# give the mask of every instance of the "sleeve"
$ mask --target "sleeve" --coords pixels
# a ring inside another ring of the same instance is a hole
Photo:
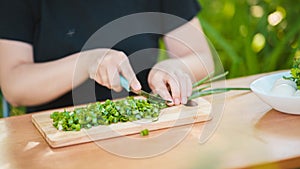
[[[195,17],[201,9],[200,5],[199,4],[196,0],[161,0],[161,12],[171,15],[167,16],[169,15],[164,15],[162,19],[163,24],[162,22],[163,32],[166,33],[172,31],[172,30],[177,28],[186,23]]]
[[[1,0],[0,3],[0,38],[5,39],[16,40],[26,42],[31,44],[33,43],[34,25],[33,13],[31,7],[31,3],[27,0]]]

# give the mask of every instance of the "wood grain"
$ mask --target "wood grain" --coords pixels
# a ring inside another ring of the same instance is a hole
[[[83,129],[80,131],[60,131],[53,127],[52,123],[52,119],[50,119],[50,114],[54,111],[49,111],[42,113],[32,115],[32,121],[33,123],[51,147],[55,148],[88,142],[105,139],[123,136],[133,134],[137,134],[142,130],[146,128],[151,131],[166,128],[201,122],[209,120],[210,118],[209,114],[211,106],[209,102],[201,98],[193,100],[199,104],[194,107],[188,107],[183,105],[170,107],[162,110],[160,114],[159,120],[155,122],[151,122],[150,120],[143,120],[132,122],[120,123],[108,125],[109,126],[103,125],[97,126],[90,129]]]

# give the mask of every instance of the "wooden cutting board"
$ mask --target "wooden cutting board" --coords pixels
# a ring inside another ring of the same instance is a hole
[[[142,130],[147,128],[150,131],[178,126],[200,122],[207,121],[211,119],[209,115],[211,107],[211,104],[207,101],[201,98],[193,100],[199,105],[193,107],[189,107],[182,105],[170,107],[163,109],[160,114],[159,120],[155,122],[151,122],[150,120],[143,120],[132,122],[120,123],[93,127],[89,129],[82,129],[79,131],[60,131],[53,127],[52,123],[52,119],[50,119],[50,115],[53,111],[53,110],[37,113],[32,115],[32,121],[33,123],[51,147],[55,148],[67,146],[82,143],[98,140],[111,138],[139,133]]]

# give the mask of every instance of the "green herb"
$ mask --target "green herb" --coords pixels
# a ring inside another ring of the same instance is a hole
[[[188,99],[190,100],[200,97],[209,95],[214,94],[222,93],[227,92],[233,90],[252,90],[249,88],[214,88],[212,89],[204,90],[197,92],[196,92],[189,97]]]
[[[296,83],[298,91],[299,89],[300,91],[300,57],[295,57],[294,60],[293,65],[291,69],[291,77],[285,77],[285,76],[282,78],[293,81]]]
[[[149,135],[149,130],[147,129],[143,129],[145,130],[140,131],[140,135],[142,136],[146,136]]]
[[[225,77],[229,72],[227,70],[226,72],[219,75],[213,76],[214,72],[211,73],[202,79],[197,82],[193,84],[193,88],[195,88],[201,85],[213,82],[220,79]]]
[[[193,88],[192,95],[187,99],[190,100],[194,99],[196,98],[213,94],[215,94],[227,92],[233,90],[252,90],[249,88],[241,88],[237,87],[231,88],[233,87],[225,88],[213,88],[207,89],[210,87],[209,85],[203,86],[202,85],[216,81],[221,79],[225,77],[229,72],[227,70],[227,72],[214,76],[212,75],[215,73],[212,73],[208,75],[202,79],[197,82],[193,84]]]
[[[127,97],[126,99],[115,101],[107,100],[103,103],[98,102],[89,104],[85,107],[77,108],[72,111],[55,112],[50,115],[50,118],[53,119],[53,126],[59,130],[68,131],[78,131],[82,128],[90,128],[94,126],[103,125],[108,125],[114,123],[123,122],[134,121],[142,119],[152,119],[152,121],[158,120],[159,113],[161,109],[167,107],[167,105],[163,103],[151,103],[147,100],[141,99],[135,99],[132,97]]]

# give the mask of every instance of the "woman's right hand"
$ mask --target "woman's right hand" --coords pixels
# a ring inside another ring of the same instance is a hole
[[[94,80],[101,85],[118,92],[122,90],[120,83],[120,73],[129,81],[131,88],[135,91],[141,90],[141,86],[131,66],[128,58],[124,52],[118,51],[111,49],[93,49],[95,50],[86,51],[81,54],[86,55],[90,63],[87,66],[87,70],[90,78]]]
[[[132,90],[140,90],[140,85],[129,63],[127,56],[123,53],[115,50],[100,48],[98,49],[88,50],[72,54],[63,58],[51,61],[39,63],[34,62],[33,48],[31,44],[26,43],[13,40],[6,40],[0,39],[0,84],[2,92],[7,100],[14,106],[33,106],[47,103],[61,96],[84,82],[89,77],[93,79],[100,84],[114,90],[119,91],[122,89],[120,85],[119,74],[122,74],[130,83]],[[42,86],[43,90],[39,90]]]

